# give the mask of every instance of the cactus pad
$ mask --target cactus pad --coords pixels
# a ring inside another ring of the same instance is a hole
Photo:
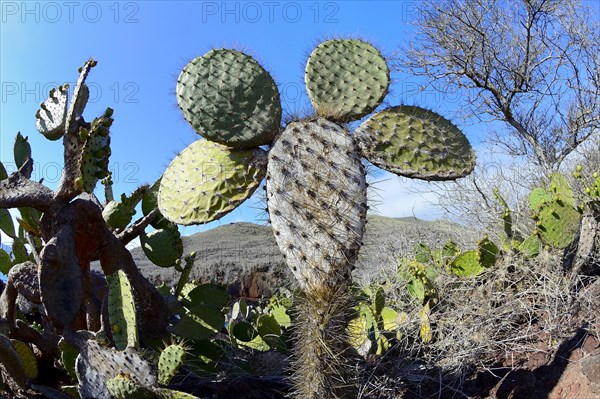
[[[0,334],[0,363],[8,373],[11,378],[22,388],[26,388],[26,376],[20,356],[11,340],[3,334]],[[0,372],[0,377],[3,375]]]
[[[176,92],[179,105],[186,119],[199,134],[210,140],[235,148],[254,148],[271,142],[279,128],[282,111],[278,89],[270,74],[265,70],[251,57],[241,52],[225,49],[215,49],[193,60],[185,66],[178,79]]]
[[[158,380],[160,384],[168,385],[184,362],[186,357],[186,349],[181,345],[173,344],[168,346],[161,352],[158,364]]]
[[[31,156],[31,147],[28,141],[28,136],[23,137],[19,131],[16,137],[14,147],[14,158],[17,168],[21,168],[21,167]]]
[[[207,140],[200,140],[191,144],[178,155],[171,163],[165,172],[162,178],[158,196],[158,205],[161,212],[166,218],[174,223],[186,225],[207,223],[218,219],[230,212],[252,195],[264,177],[266,169],[266,159],[265,152],[259,148],[248,150],[233,150]]]
[[[150,389],[141,386],[139,382],[133,377],[125,373],[119,373],[117,376],[107,381],[107,389],[114,398],[119,399],[146,399],[155,397]]]
[[[303,289],[310,291],[329,284],[337,284],[347,276],[353,266],[362,243],[367,210],[365,172],[351,136],[341,127],[324,119],[290,123],[270,150],[267,174],[267,204],[276,241],[288,264]]]
[[[577,210],[570,205],[560,200],[553,200],[544,204],[537,215],[537,228],[542,239],[547,244],[558,249],[562,249],[568,246],[576,237],[580,223],[581,215]]]
[[[175,265],[176,261],[182,257],[183,253],[183,243],[179,232],[176,227],[175,228],[161,229],[156,230],[148,234],[142,234],[140,237],[141,245],[144,252],[148,259],[156,265],[162,267],[171,267]]]
[[[105,207],[102,212],[103,217],[107,224],[109,226],[114,229],[123,229],[130,223],[135,212],[128,204],[121,202],[114,201],[110,201]]]
[[[462,253],[451,262],[450,267],[451,272],[459,277],[468,278],[477,276],[485,270],[483,266],[480,262],[480,257],[478,251],[473,250]]]
[[[483,239],[478,242],[478,251],[479,261],[484,268],[487,268],[495,265],[497,257],[499,250],[498,246],[494,242],[490,240],[487,234]]]
[[[539,211],[544,204],[544,203],[552,201],[553,196],[544,189],[539,187],[531,191],[529,198],[529,204],[531,211],[535,213]]]
[[[355,135],[364,156],[371,162],[381,168],[401,176],[426,180],[453,180],[468,175],[473,169],[475,165],[475,155],[468,140],[460,130],[448,120],[433,112],[422,108],[410,106],[397,106],[382,111],[372,116],[358,127]]]
[[[109,127],[111,126],[113,119],[106,116],[102,116],[93,120],[90,130],[80,128],[80,136],[85,142],[82,150],[80,162],[80,175],[75,181],[76,186],[83,191],[89,193],[93,191],[98,180],[107,176],[109,172],[108,167],[108,160],[111,152],[110,147]]]
[[[108,381],[114,378],[120,373],[125,373],[135,378],[142,386],[149,387],[156,385],[156,376],[153,372],[151,367],[133,348],[128,348],[123,351],[118,351],[114,349],[101,346],[99,343],[93,340],[88,340],[84,345],[79,356],[77,357],[76,368],[79,384],[78,388],[81,398],[86,399],[111,399],[111,395],[108,389]]]
[[[109,321],[112,328],[112,334],[115,346],[118,350],[122,350],[128,347],[137,347],[138,343],[138,336],[136,312],[135,302],[131,285],[126,275],[122,270],[118,270],[117,272],[106,277],[108,289],[108,307]]]
[[[12,343],[20,359],[23,366],[23,370],[27,378],[32,379],[36,378],[38,374],[38,365],[37,360],[34,354],[29,345],[21,341],[13,339]]]
[[[308,60],[305,71],[305,83],[309,97],[318,115],[333,120],[344,122],[357,120],[370,113],[382,102],[387,93],[390,81],[390,73],[386,61],[378,50],[370,44],[360,40],[330,40],[322,43],[313,51]]]
[[[59,86],[58,89],[53,89],[51,90],[48,98],[42,103],[40,108],[36,114],[36,129],[49,140],[58,140],[64,135],[64,131],[67,113],[68,93],[67,87],[63,86]]]

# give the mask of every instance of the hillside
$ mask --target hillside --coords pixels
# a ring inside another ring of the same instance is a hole
[[[185,254],[196,251],[198,256],[191,278],[200,281],[217,281],[231,285],[232,293],[248,296],[268,295],[271,290],[279,286],[287,285],[293,280],[285,265],[276,244],[270,227],[247,223],[235,223],[217,227],[211,230],[184,237]],[[357,280],[364,282],[380,279],[387,274],[394,273],[396,266],[396,259],[419,242],[426,242],[433,246],[441,245],[451,238],[462,247],[473,246],[479,234],[452,222],[442,221],[429,222],[411,218],[390,218],[378,216],[370,216],[366,229],[364,243],[354,275]],[[148,261],[141,248],[135,248],[131,252],[142,273],[154,283],[159,284],[164,281],[171,286],[175,283],[179,273],[172,268],[160,268]]]

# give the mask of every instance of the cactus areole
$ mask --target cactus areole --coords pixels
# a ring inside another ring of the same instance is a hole
[[[297,397],[304,398],[356,397],[357,393],[350,362],[344,361],[347,346],[345,335],[348,305],[351,301],[347,288],[351,282],[351,272],[362,244],[367,212],[367,187],[362,157],[382,168],[402,176],[427,180],[452,180],[470,174],[475,164],[474,152],[464,134],[449,121],[432,111],[410,106],[393,107],[374,114],[352,133],[339,123],[356,120],[373,113],[387,95],[390,79],[386,60],[374,46],[362,40],[329,40],[320,44],[310,55],[305,70],[305,84],[317,117],[292,122],[275,133],[272,126],[279,126],[281,117],[278,93],[269,74],[252,58],[234,50],[216,49],[191,61],[184,69],[177,83],[178,102],[187,120],[205,139],[219,144],[195,143],[182,152],[164,173],[158,195],[158,206],[163,215],[173,223],[198,224],[218,219],[241,204],[266,176],[267,208],[277,244],[307,298],[300,313],[308,316],[299,324],[294,383]],[[265,169],[250,153],[260,154],[259,145],[270,145]]]

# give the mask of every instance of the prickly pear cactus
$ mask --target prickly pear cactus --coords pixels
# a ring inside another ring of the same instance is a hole
[[[138,331],[135,302],[131,285],[126,275],[122,270],[118,270],[117,272],[106,277],[108,288],[108,312],[112,335],[115,345],[118,350],[122,350],[128,347],[134,348],[138,346]]]
[[[370,44],[360,40],[328,40],[317,46],[308,59],[305,71],[305,82],[309,97],[318,115],[336,121],[343,122],[357,120],[370,113],[382,102],[387,93],[390,81],[390,73],[386,61],[378,50]]]
[[[466,176],[471,173],[475,165],[475,156],[467,139],[457,127],[448,120],[433,112],[419,107],[409,106],[399,106],[384,110],[372,116],[357,129],[355,136],[365,157],[374,164],[397,175],[426,180],[448,180]]]
[[[83,346],[77,359],[76,364],[77,375],[79,383],[78,390],[82,399],[111,399],[111,394],[107,383],[114,378],[120,373],[125,373],[135,378],[142,386],[149,387],[155,386],[156,382],[156,377],[150,365],[132,348],[128,348],[123,351],[118,351],[114,349],[105,347],[94,340],[87,340]]]
[[[200,57],[196,58],[185,66],[179,77],[177,85],[177,97],[179,105],[186,119],[199,134],[212,141],[236,148],[251,148],[270,143],[278,131],[282,112],[278,89],[270,74],[266,71],[251,57],[238,51],[225,49],[215,49]]]
[[[160,384],[168,385],[184,362],[186,357],[186,348],[180,344],[171,344],[162,351],[159,358],[158,367],[158,380]]]
[[[270,151],[267,172],[267,204],[276,241],[294,275],[304,290],[309,292],[336,285],[348,278],[361,246],[366,220],[367,205],[365,171],[352,138],[344,128],[321,118],[315,120],[291,123],[280,135]]]
[[[234,150],[206,140],[200,140],[191,144],[174,159],[167,169],[162,178],[158,195],[158,205],[161,212],[166,218],[175,223],[184,225],[206,223],[217,220],[234,209],[252,195],[264,177],[265,172],[266,154],[262,149],[258,148],[247,150]]]
[[[141,235],[140,238],[141,245],[144,252],[148,259],[156,265],[162,267],[171,267],[183,256],[183,244],[180,233],[176,227],[172,227],[165,229],[161,229],[155,230],[150,233]]]
[[[114,120],[108,115],[112,113],[107,110],[106,114],[93,120],[89,129],[84,128],[80,128],[79,133],[80,138],[84,141],[83,149],[81,154],[79,176],[75,181],[76,186],[85,192],[92,193],[98,180],[107,176],[109,172],[108,167],[109,157],[111,153],[110,146],[109,128]]]
[[[56,89],[52,89],[49,94],[49,97],[41,104],[39,109],[36,114],[36,129],[49,140],[59,140],[64,134],[64,129],[67,115],[68,95],[68,85],[61,85]]]
[[[38,373],[38,365],[37,360],[32,350],[29,345],[21,341],[15,339],[11,339],[12,343],[20,359],[23,366],[23,370],[25,375],[28,379],[33,379],[37,377]]]
[[[186,118],[205,138],[231,147],[246,148],[251,154],[240,156],[233,150],[204,141],[194,143],[173,161],[163,176],[158,197],[159,210],[172,222],[184,224],[198,224],[215,220],[236,207],[249,197],[262,178],[264,155],[256,146],[271,143],[266,166],[267,207],[277,243],[304,292],[305,300],[300,302],[297,347],[294,378],[297,396],[304,398],[357,397],[346,329],[353,303],[349,289],[352,270],[362,244],[367,208],[366,184],[362,156],[379,166],[399,175],[429,180],[452,180],[469,174],[474,166],[475,159],[469,142],[456,126],[433,112],[416,107],[394,107],[374,115],[353,133],[335,122],[350,122],[372,113],[386,97],[389,84],[389,69],[381,53],[371,45],[359,40],[330,40],[319,45],[309,58],[305,71],[306,87],[318,117],[292,122],[277,134],[280,116],[279,97],[267,72],[249,57],[232,50],[214,50],[188,64],[180,76],[177,87],[178,101]],[[206,164],[224,172],[209,174],[207,179]]]

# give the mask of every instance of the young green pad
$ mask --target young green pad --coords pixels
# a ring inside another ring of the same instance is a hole
[[[36,129],[49,140],[58,140],[64,135],[64,131],[67,113],[68,95],[68,89],[61,85],[56,89],[52,89],[49,94],[49,97],[42,103],[40,108],[36,114]]]
[[[451,272],[459,277],[468,278],[474,277],[480,274],[485,270],[484,266],[480,262],[479,255],[478,251],[472,250],[473,251],[468,251],[461,254],[451,262],[450,267]]]
[[[128,347],[137,347],[138,343],[138,336],[136,310],[133,292],[129,281],[126,275],[122,270],[118,270],[117,272],[106,277],[108,288],[108,308],[109,320],[115,345],[118,350],[122,350]]]
[[[183,253],[183,243],[179,232],[176,227],[172,228],[162,229],[155,230],[148,234],[142,234],[140,237],[141,245],[144,252],[148,259],[156,265],[162,267],[171,267],[175,265],[176,261],[182,257]]]
[[[562,201],[556,201],[554,200],[544,204],[537,215],[537,228],[541,237],[543,242],[555,248],[560,249],[566,248],[575,238],[577,234],[581,218],[581,214],[574,208],[570,205]]]
[[[191,144],[185,149],[173,160],[165,172],[162,178],[158,196],[158,205],[161,212],[167,219],[175,223],[184,225],[201,224],[217,220],[234,209],[252,195],[264,177],[266,170],[266,152],[259,148],[247,150],[234,150],[207,140],[200,140]]]
[[[38,374],[38,365],[37,360],[32,350],[29,345],[21,341],[13,339],[12,343],[20,359],[23,366],[23,370],[27,378],[32,379],[36,378]]]
[[[193,60],[185,66],[178,79],[176,92],[179,105],[186,119],[199,134],[210,140],[235,148],[252,148],[270,143],[279,129],[282,111],[278,89],[272,77],[251,57],[238,51],[226,49],[215,49]]]
[[[409,106],[396,106],[379,112],[360,125],[354,135],[365,157],[371,162],[381,168],[401,176],[426,180],[453,180],[468,175],[475,167],[475,155],[469,142],[462,132],[449,121],[436,113],[419,107]]]
[[[113,121],[110,117],[102,116],[93,120],[89,130],[80,129],[80,137],[85,140],[80,159],[80,175],[75,181],[76,186],[85,192],[92,193],[98,180],[107,176],[109,172],[108,167],[108,161],[111,153],[110,144],[109,129]]]
[[[379,51],[370,44],[363,41],[346,39],[347,40],[329,40],[322,43],[313,51],[308,60],[305,71],[305,83],[309,97],[318,115],[333,120],[344,122],[357,120],[370,113],[382,102],[387,93],[390,82],[390,72],[385,60]]]
[[[158,365],[158,380],[160,384],[168,385],[173,377],[177,374],[177,372],[184,362],[186,357],[186,349],[181,345],[177,344],[173,344],[166,347],[160,354]]]

